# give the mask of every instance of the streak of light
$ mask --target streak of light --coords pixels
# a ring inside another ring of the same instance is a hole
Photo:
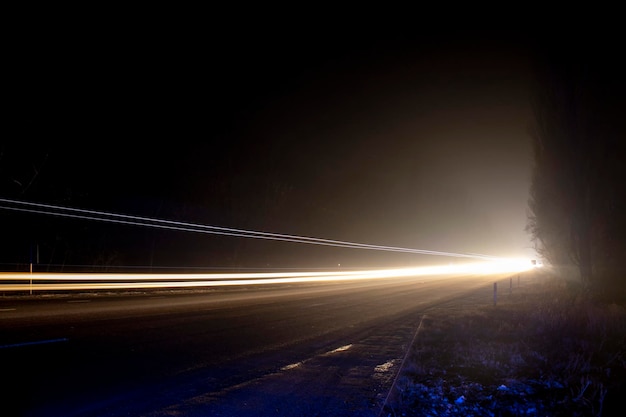
[[[493,260],[500,259],[494,256],[470,253],[459,253],[368,244],[319,238],[257,231],[198,224],[111,213],[52,205],[0,198],[0,202],[21,206],[36,207],[38,209],[7,206],[0,205],[0,209],[56,216],[86,220],[91,220],[130,225],[199,233],[269,240],[283,241],[297,243],[360,249],[400,252],[428,255]]]
[[[392,269],[321,272],[242,273],[188,274],[125,274],[103,273],[74,273],[70,274],[56,273],[0,273],[0,285],[1,291],[52,290],[86,290],[180,288],[278,284],[324,282],[354,280],[365,280],[435,275],[468,275],[514,273],[533,268],[528,260],[512,259],[484,262]],[[15,285],[15,281],[29,282]]]
[[[13,344],[4,345],[0,345],[0,349],[5,349],[12,348],[29,346],[36,345],[66,342],[70,340],[66,338],[58,338],[56,339],[50,339],[37,341],[17,343]]]

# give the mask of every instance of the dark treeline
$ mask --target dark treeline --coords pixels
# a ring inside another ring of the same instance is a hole
[[[578,269],[581,286],[587,291],[602,292],[613,291],[624,286],[624,256],[626,252],[626,162],[624,117],[625,99],[624,64],[620,63],[619,50],[611,38],[598,36],[593,38],[564,39],[545,45],[537,56],[535,68],[536,81],[532,93],[534,121],[531,131],[534,153],[534,169],[530,193],[528,229],[534,239],[539,253],[553,266],[565,269],[572,266]]]

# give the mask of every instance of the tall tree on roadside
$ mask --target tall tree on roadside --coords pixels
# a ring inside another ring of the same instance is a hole
[[[554,265],[576,265],[579,271],[582,284],[587,288],[594,286],[607,275],[620,251],[626,248],[623,231],[619,225],[623,214],[616,211],[624,202],[624,188],[620,174],[623,170],[623,163],[618,156],[623,150],[623,129],[618,122],[620,118],[619,91],[623,83],[612,67],[604,65],[608,55],[586,55],[583,49],[577,49],[575,54],[560,55],[558,59],[543,59],[538,67],[536,83],[533,94],[534,123],[531,130],[534,153],[534,169],[530,192],[528,229],[536,243],[539,253]]]

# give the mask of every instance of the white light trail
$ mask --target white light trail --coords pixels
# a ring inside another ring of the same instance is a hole
[[[5,291],[79,290],[148,289],[163,288],[184,288],[278,284],[294,283],[335,282],[351,280],[365,280],[425,276],[448,275],[466,275],[516,273],[533,268],[527,260],[511,259],[476,263],[391,269],[321,272],[245,273],[185,274],[123,274],[101,273],[74,273],[70,274],[56,273],[0,273],[0,290]]]
[[[488,260],[497,260],[502,258],[481,254],[448,252],[359,243],[311,237],[257,231],[198,224],[111,213],[52,205],[0,198],[0,203],[12,204],[16,206],[6,206],[0,205],[0,209],[72,218],[99,221],[180,231],[269,240],[349,248],[410,253],[428,255],[479,259]],[[15,207],[17,206],[36,207],[34,208]]]

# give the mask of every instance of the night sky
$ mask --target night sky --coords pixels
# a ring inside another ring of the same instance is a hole
[[[525,228],[532,161],[528,130],[531,114],[529,100],[531,41],[525,32],[316,30],[295,25],[277,28],[184,30],[175,34],[139,31],[57,29],[54,36],[34,36],[18,62],[18,98],[12,114],[20,129],[0,146],[0,197],[186,222],[383,245],[500,256],[535,256]],[[5,236],[1,260],[5,267],[27,261],[30,244],[40,244],[40,263],[75,265],[94,264],[93,253],[110,265],[214,267],[270,267],[395,266],[452,261],[456,259],[259,241],[100,223],[0,210]]]

